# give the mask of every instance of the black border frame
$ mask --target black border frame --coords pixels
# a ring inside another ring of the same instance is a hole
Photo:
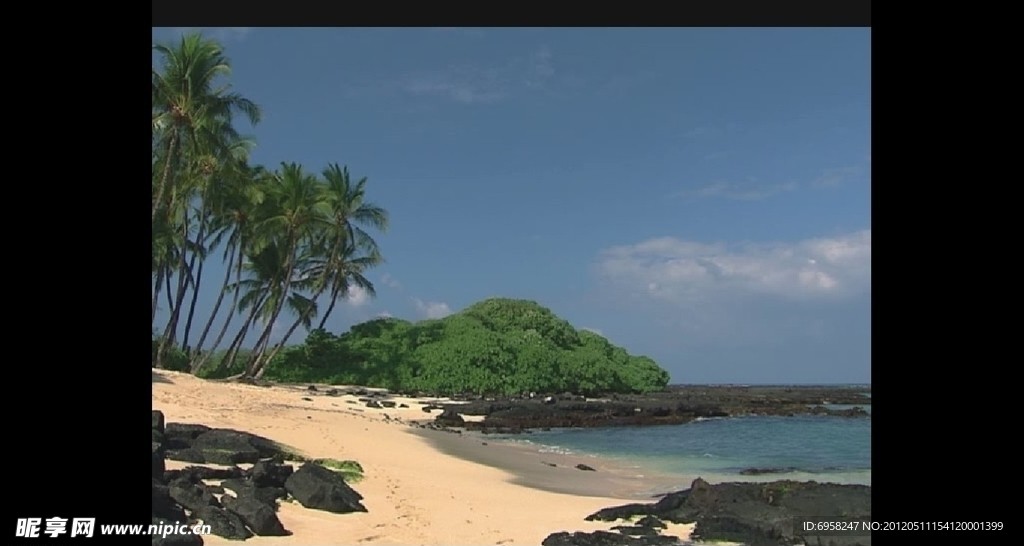
[[[468,7],[413,4],[396,9],[290,2],[283,11],[270,4],[153,0],[151,26],[872,26],[873,54],[873,163],[879,183],[873,185],[874,276],[873,327],[873,511],[875,521],[1010,521],[1008,504],[994,496],[1004,480],[972,476],[972,468],[1011,477],[1018,464],[999,443],[1013,424],[998,421],[1013,395],[1000,382],[998,363],[1013,356],[991,355],[978,340],[993,340],[981,320],[967,321],[964,316],[988,317],[987,301],[968,293],[949,305],[950,295],[985,282],[935,234],[968,230],[968,220],[947,217],[950,207],[970,211],[969,195],[942,193],[952,175],[978,176],[966,169],[955,171],[957,160],[975,162],[968,151],[953,145],[955,114],[922,103],[952,86],[941,35],[929,41],[914,33],[927,26],[909,17],[902,28],[889,22],[877,33],[869,1],[735,0],[671,6],[672,17],[632,5],[613,12],[590,4],[581,15],[528,8],[502,13],[497,6]],[[100,523],[150,523],[151,512],[145,496],[146,457],[152,377],[144,362],[150,351],[146,314],[148,286],[144,203],[148,193],[143,132],[148,130],[142,81],[149,30],[80,23],[112,14],[90,8],[64,7],[61,20],[80,24],[60,29],[63,63],[51,64],[53,54],[39,53],[20,61],[37,83],[46,122],[28,122],[15,148],[53,158],[35,166],[27,194],[11,198],[41,204],[38,217],[57,221],[56,239],[43,235],[9,243],[37,278],[30,286],[14,288],[13,319],[18,325],[11,346],[28,345],[37,351],[9,357],[9,378],[27,392],[17,408],[63,400],[63,407],[11,415],[17,517],[96,517]],[[1002,538],[1008,533],[903,533],[875,533],[875,545],[910,542],[961,543]],[[82,542],[145,544],[148,538],[109,536]],[[890,6],[884,20],[896,20],[898,6]],[[923,272],[940,269],[933,279],[922,279]],[[15,107],[14,116],[27,116],[28,111]]]

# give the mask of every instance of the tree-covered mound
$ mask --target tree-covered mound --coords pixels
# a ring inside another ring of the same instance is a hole
[[[413,323],[395,318],[381,318],[354,326],[339,337],[318,329],[310,333],[304,344],[287,348],[276,357],[267,369],[265,378],[285,382],[321,382],[337,384],[358,384],[408,392],[419,391],[441,394],[469,393],[510,395],[526,392],[574,392],[579,394],[646,392],[665,388],[670,376],[650,358],[630,355],[601,336],[586,330],[577,330],[545,308],[531,301],[496,298],[485,300],[446,318]]]

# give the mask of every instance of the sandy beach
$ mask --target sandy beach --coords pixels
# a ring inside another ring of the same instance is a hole
[[[196,423],[251,432],[288,445],[308,457],[357,460],[364,468],[366,477],[352,486],[363,496],[368,513],[336,514],[313,510],[288,502],[283,502],[278,515],[291,537],[252,537],[245,544],[341,545],[362,544],[397,545],[538,545],[553,532],[606,530],[615,524],[583,521],[586,516],[602,508],[626,503],[653,500],[647,492],[668,485],[659,478],[597,458],[544,453],[524,445],[510,445],[475,436],[425,430],[409,426],[409,422],[433,419],[421,406],[437,399],[389,398],[408,408],[367,408],[352,395],[329,396],[299,386],[264,387],[202,380],[187,374],[153,370],[152,408],[163,412],[168,422]],[[671,525],[663,534],[688,538],[692,525]],[[207,544],[238,543],[214,536],[207,536]],[[576,470],[578,462],[594,467],[596,472]],[[168,461],[167,468],[181,468],[187,464]]]

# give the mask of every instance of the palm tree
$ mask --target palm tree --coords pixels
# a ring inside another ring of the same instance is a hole
[[[331,210],[331,221],[327,239],[330,257],[321,272],[325,287],[329,286],[331,290],[328,307],[320,321],[318,329],[323,329],[339,297],[347,295],[348,286],[342,259],[347,246],[356,246],[366,250],[369,256],[376,256],[378,261],[367,266],[377,265],[381,260],[377,245],[373,238],[362,229],[360,225],[372,226],[383,232],[387,231],[389,223],[389,216],[386,210],[372,203],[365,201],[365,187],[368,180],[364,177],[353,185],[347,167],[343,168],[331,163],[323,172],[326,188],[325,200]]]
[[[314,279],[315,294],[309,298],[302,298],[302,305],[292,305],[297,311],[297,317],[281,339],[254,370],[253,378],[260,379],[267,368],[300,325],[309,330],[317,310],[316,301],[329,285],[332,294],[329,306],[333,307],[337,297],[346,297],[351,287],[355,286],[363,290],[371,297],[375,297],[376,293],[373,284],[363,274],[365,270],[382,262],[382,258],[379,253],[355,255],[360,249],[355,245],[349,244],[340,252],[331,252],[329,257],[309,260],[312,266],[301,278],[305,280]],[[328,255],[321,250],[313,254],[323,256]]]
[[[220,44],[197,33],[183,35],[177,47],[167,44],[155,44],[152,48],[162,56],[162,72],[154,68],[152,72],[153,125],[154,141],[164,148],[161,176],[155,178],[155,193],[152,206],[152,219],[156,221],[157,213],[172,182],[174,165],[178,163],[182,148],[192,141],[203,139],[215,142],[219,131],[232,131],[230,122],[235,112],[242,112],[254,126],[261,118],[260,108],[248,99],[236,93],[229,92],[229,85],[213,88],[218,78],[230,75],[231,68]],[[216,118],[228,120],[227,124],[209,123]]]
[[[365,200],[366,177],[353,184],[347,169],[331,163],[322,173],[325,184],[320,198],[325,207],[325,217],[315,224],[316,230],[305,250],[306,260],[315,267],[301,275],[303,279],[311,280],[314,292],[309,300],[315,303],[325,291],[330,289],[329,307],[320,324],[321,328],[340,297],[347,297],[351,285],[364,289],[371,297],[376,294],[372,283],[362,275],[365,270],[382,262],[376,243],[359,225],[364,224],[386,231],[388,224],[388,214],[384,209]],[[299,325],[308,325],[316,309],[316,305],[308,305],[297,317],[283,337],[269,354],[255,360],[251,367],[251,375],[256,378],[261,377],[267,366],[284,346]],[[358,255],[362,250],[366,255]]]
[[[261,250],[248,258],[241,267],[248,273],[246,278],[236,283],[232,288],[236,295],[241,294],[239,301],[239,310],[243,312],[248,311],[245,321],[229,346],[225,355],[218,365],[218,369],[230,369],[246,336],[249,332],[253,323],[258,316],[268,317],[267,309],[272,307],[283,297],[278,283],[285,260],[282,255],[282,249],[277,243],[272,242],[262,246]]]
[[[261,183],[267,175],[262,166],[250,167],[242,164],[234,176],[228,177],[223,184],[219,185],[211,197],[219,224],[215,227],[213,238],[219,242],[227,232],[225,255],[226,264],[224,281],[214,307],[198,341],[191,365],[193,374],[201,369],[220,345],[238,309],[240,291],[238,287],[242,285],[243,265],[249,243],[253,238],[253,222],[258,208],[262,202],[263,194]],[[228,291],[232,291],[232,300],[225,320],[211,348],[207,351],[201,350],[218,313],[224,297]],[[230,281],[232,271],[235,275],[235,284],[231,286]]]
[[[255,344],[252,356],[247,367],[247,376],[253,376],[265,350],[274,325],[285,305],[296,272],[302,244],[308,243],[329,210],[324,203],[322,187],[316,176],[303,171],[302,167],[294,163],[282,163],[281,169],[275,174],[267,188],[267,194],[257,230],[266,238],[282,249],[283,268],[273,284],[280,287],[281,297],[276,300],[270,309],[269,316],[263,331]]]
[[[152,216],[155,233],[157,224],[166,224],[160,231],[163,240],[154,239],[155,276],[153,300],[157,300],[162,280],[167,289],[170,316],[158,351],[156,365],[160,365],[167,346],[174,342],[187,288],[198,291],[202,265],[206,250],[204,243],[208,212],[205,194],[212,174],[225,162],[230,162],[238,156],[240,138],[232,123],[235,113],[243,113],[253,125],[260,121],[260,109],[248,99],[229,91],[229,84],[215,87],[218,78],[230,75],[230,66],[219,43],[204,38],[199,34],[187,34],[177,46],[157,44],[152,47],[162,58],[162,70],[152,69],[154,171],[153,175],[154,193]],[[193,227],[190,209],[197,207],[197,225]],[[177,288],[172,296],[171,276],[177,276]],[[191,323],[191,310],[185,327],[187,332]],[[181,182],[174,182],[176,173]]]
[[[197,211],[196,221],[198,225],[198,232],[196,238],[196,246],[198,251],[194,253],[188,267],[190,271],[195,271],[195,280],[181,344],[185,349],[189,349],[188,343],[201,283],[203,266],[206,260],[207,253],[218,246],[221,238],[217,232],[209,229],[225,223],[219,216],[214,214],[215,194],[227,185],[229,180],[236,177],[246,165],[253,142],[249,139],[238,138],[232,141],[229,148],[221,151],[228,153],[226,157],[208,155],[201,176],[201,205]],[[202,348],[199,342],[197,349]],[[198,267],[195,265],[198,258]]]

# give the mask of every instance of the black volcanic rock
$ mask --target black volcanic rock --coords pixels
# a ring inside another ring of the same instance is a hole
[[[158,410],[152,410],[152,429],[162,434],[164,434],[165,420],[164,416],[162,412]]]
[[[349,486],[339,474],[316,463],[306,463],[286,479],[285,488],[289,494],[305,507],[336,513],[367,512],[366,508],[360,502],[363,497]]]
[[[209,431],[211,428],[207,426],[199,424],[179,423],[166,423],[163,433],[166,440],[166,447],[170,450],[187,449],[192,447],[192,442],[201,434]]]
[[[172,521],[181,522],[186,521],[186,514],[179,504],[174,501],[169,492],[168,486],[161,484],[154,480],[152,487],[152,514],[154,518],[160,518]]]
[[[165,428],[167,452],[166,457],[173,460],[205,464],[234,465],[244,463],[255,463],[264,458],[281,457],[285,454],[272,440],[253,434],[229,429],[214,429],[201,425],[168,423]]]
[[[446,408],[442,413],[435,418],[434,423],[439,426],[446,427],[461,427],[466,424],[464,419],[456,409]]]
[[[227,468],[213,468],[202,466],[188,466],[179,470],[169,470],[164,473],[165,481],[169,482],[182,479],[192,483],[197,483],[203,480],[223,480],[243,477],[243,471],[241,468],[234,466]]]
[[[822,538],[825,545],[830,541],[836,546],[870,546],[870,537],[844,536],[821,537],[806,535],[799,529],[794,529],[794,521],[801,517],[821,517],[847,521],[870,518],[871,492],[869,486],[855,485],[821,484],[813,482],[780,481],[768,483],[727,483],[712,485],[701,479],[696,479],[690,489],[668,494],[654,504],[632,504],[603,509],[587,517],[587,520],[614,521],[640,515],[655,516],[663,520],[678,523],[696,523],[692,538],[707,541],[714,540],[740,542],[753,546],[782,546],[805,540],[809,544],[817,544],[818,538]]]
[[[152,473],[152,477],[157,479],[162,480],[165,469],[165,452],[162,445],[156,442],[152,443],[151,465]]]
[[[659,530],[652,527],[636,525],[636,526],[621,526],[613,526],[612,529],[620,532],[620,533],[632,536],[653,536],[659,534]]]
[[[227,510],[237,515],[252,531],[256,536],[287,536],[292,533],[286,531],[273,509],[253,498],[249,497],[236,498],[226,495],[222,499],[222,503]]]
[[[746,415],[817,415],[856,418],[871,418],[863,408],[833,409],[822,406],[824,402],[842,404],[860,404],[871,403],[862,394],[863,389],[832,387],[770,387],[682,386],[672,387],[663,392],[631,395],[618,394],[603,398],[588,398],[576,395],[569,395],[475,399],[464,404],[448,404],[444,406],[443,419],[434,423],[444,426],[460,426],[484,432],[514,431],[563,427],[630,426],[686,423],[698,419]],[[456,424],[455,413],[464,415],[485,416],[483,420]],[[545,400],[558,401],[546,405]]]
[[[543,539],[542,546],[650,546],[679,545],[683,544],[678,538],[671,536],[653,535],[636,537],[605,531],[596,531],[592,533],[578,532],[571,533],[565,532],[554,533]]]
[[[249,470],[248,474],[253,483],[257,487],[283,487],[287,479],[294,471],[294,466],[282,464],[269,461],[259,461]]]
[[[662,521],[657,518],[653,516],[644,516],[635,523],[635,525],[640,526],[646,527],[663,529],[667,527]]]
[[[793,467],[781,468],[752,468],[754,467],[744,469],[739,472],[742,475],[760,475],[778,473],[785,473],[792,472],[797,469]]]
[[[245,463],[256,463],[263,456],[271,456],[274,452],[262,453],[254,440],[254,436],[248,433],[224,429],[214,429],[197,436],[193,442],[193,448],[202,452],[206,462],[215,464],[230,465]]]
[[[209,525],[212,534],[225,538],[235,540],[246,540],[254,535],[246,526],[244,521],[236,514],[220,507],[210,506],[206,506],[193,513],[197,518],[203,520],[204,524]]]
[[[169,494],[173,500],[183,507],[193,512],[196,512],[207,506],[220,507],[221,503],[216,498],[204,483],[192,483],[183,479],[179,479],[170,483],[168,487]]]
[[[232,479],[221,482],[222,487],[232,492],[239,498],[251,498],[263,504],[276,511],[278,508],[277,500],[288,497],[288,492],[282,487],[258,487],[249,479]]]

